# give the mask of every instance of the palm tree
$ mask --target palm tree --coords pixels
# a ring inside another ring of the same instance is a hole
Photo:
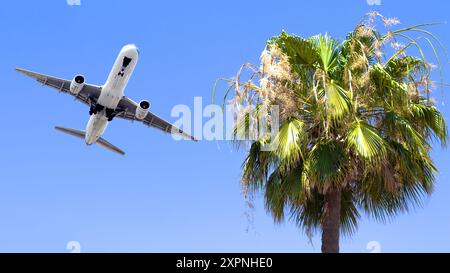
[[[228,100],[231,89],[235,91],[231,101],[240,106],[245,117],[237,123],[234,136],[238,135],[238,128],[250,129],[250,114],[259,113],[262,106],[270,107],[275,105],[279,107],[279,130],[272,140],[267,132],[251,140],[249,132],[243,140],[250,144],[243,165],[242,184],[247,194],[263,191],[267,211],[271,213],[276,222],[281,222],[287,216],[310,236],[320,230],[322,237],[322,253],[339,253],[339,234],[350,235],[356,230],[361,211],[382,223],[400,212],[405,212],[420,205],[423,197],[432,193],[436,170],[430,155],[432,144],[438,142],[445,146],[447,135],[447,128],[443,117],[430,95],[433,85],[431,81],[432,65],[426,61],[419,41],[426,41],[440,62],[433,43],[439,43],[435,36],[424,28],[431,24],[423,24],[396,30],[392,29],[398,22],[373,12],[365,16],[353,31],[341,43],[326,34],[305,38],[283,32],[269,40],[261,56],[261,67],[244,64],[236,78],[230,79],[230,87],[223,101]],[[383,35],[374,27],[377,17],[386,24],[387,34]],[[251,68],[249,81],[242,81],[244,68]],[[413,39],[407,33],[418,33],[424,36]],[[407,54],[412,48],[416,48],[417,57]],[[267,111],[267,120],[275,112]],[[262,149],[269,144],[270,149]]]

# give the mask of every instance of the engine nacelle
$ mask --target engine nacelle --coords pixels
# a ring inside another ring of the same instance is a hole
[[[85,79],[84,76],[80,75],[76,75],[71,82],[70,87],[70,92],[73,94],[77,95],[83,88],[85,83]]]
[[[135,114],[136,119],[141,120],[143,120],[146,116],[149,110],[150,106],[150,102],[145,100],[142,100],[138,105]]]

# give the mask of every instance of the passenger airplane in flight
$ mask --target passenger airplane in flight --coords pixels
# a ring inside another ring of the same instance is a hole
[[[89,113],[90,117],[85,131],[78,130],[56,126],[55,129],[74,136],[85,139],[86,145],[91,145],[95,143],[103,147],[123,155],[126,154],[124,152],[101,137],[110,121],[117,117],[133,121],[135,120],[140,121],[147,125],[161,130],[165,132],[180,135],[185,138],[190,140],[197,141],[194,137],[177,128],[149,111],[150,104],[147,100],[143,100],[137,103],[124,95],[124,90],[137,63],[139,54],[138,48],[134,44],[129,44],[122,48],[104,85],[100,86],[85,83],[85,79],[83,75],[77,75],[71,80],[66,80],[25,70],[20,68],[16,68],[17,71],[22,73],[35,79],[42,84],[52,87],[62,92],[72,95],[76,99],[86,104],[90,107]]]

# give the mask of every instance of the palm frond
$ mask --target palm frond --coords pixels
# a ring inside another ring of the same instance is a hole
[[[281,222],[284,218],[286,213],[285,208],[287,206],[298,206],[304,203],[309,193],[307,187],[306,189],[299,179],[304,168],[301,163],[299,165],[287,172],[282,173],[279,169],[275,169],[269,177],[265,186],[265,196],[264,194],[266,210],[270,212],[274,218],[276,222]]]
[[[418,103],[412,103],[410,106],[410,110],[415,121],[422,125],[425,128],[429,128],[441,143],[445,146],[448,136],[448,129],[444,118],[442,114],[436,107],[432,105],[428,105],[422,101]]]
[[[360,217],[357,206],[356,205],[357,203],[355,199],[354,194],[352,189],[343,189],[341,196],[341,224],[340,222],[341,231],[343,234],[348,236],[352,235],[356,232],[358,225],[358,221]]]
[[[338,62],[339,51],[340,47],[336,40],[331,37],[327,35],[318,35],[311,38],[310,40],[314,42],[320,57],[321,67],[326,74],[327,74],[333,70]]]
[[[319,140],[312,148],[305,163],[307,166],[307,174],[322,185],[327,184],[330,186],[334,184],[337,185],[342,181],[343,174],[346,173],[347,158],[342,143],[335,141]]]
[[[349,92],[344,90],[344,89],[335,83],[336,82],[330,81],[332,82],[326,84],[326,91],[327,109],[330,113],[332,118],[340,118],[344,115],[351,109],[350,104]]]
[[[346,137],[346,140],[348,147],[354,150],[356,154],[365,159],[371,160],[376,159],[382,157],[385,153],[386,149],[384,141],[378,133],[375,128],[364,122],[360,120],[355,120]]]
[[[305,124],[301,121],[295,118],[290,118],[284,123],[276,135],[273,142],[273,150],[274,154],[278,157],[281,165],[281,172],[288,170],[298,162],[302,156],[302,147],[304,144],[302,143],[306,136],[305,128]]]
[[[295,70],[300,71],[304,67],[311,67],[316,65],[320,57],[316,48],[314,44],[310,40],[304,39],[298,36],[294,35],[290,35],[283,31],[279,36],[274,37],[268,41],[268,45],[269,44],[275,43],[284,53],[288,55],[291,64]]]
[[[426,148],[428,148],[428,144],[422,135],[414,128],[414,124],[404,118],[400,116],[394,112],[390,111],[385,114],[383,120],[383,125],[389,129],[390,135],[394,136],[397,135],[399,136],[401,140],[408,144],[409,149],[418,149],[422,152],[425,152]]]
[[[261,149],[262,145],[260,141],[255,141],[257,142],[252,143],[242,166],[243,172],[242,177],[242,181],[245,187],[250,191],[256,191],[262,189],[269,173],[269,169],[273,160],[271,157],[270,153]]]

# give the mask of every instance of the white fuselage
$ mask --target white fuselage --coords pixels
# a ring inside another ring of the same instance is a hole
[[[134,45],[126,45],[121,50],[115,62],[106,82],[102,87],[100,95],[97,101],[97,104],[102,106],[105,108],[95,114],[92,114],[87,124],[85,138],[86,144],[90,145],[96,142],[104,132],[108,124],[108,119],[106,115],[107,109],[114,110],[117,108],[119,102],[124,95],[124,90],[133,72],[138,60],[138,48]]]

